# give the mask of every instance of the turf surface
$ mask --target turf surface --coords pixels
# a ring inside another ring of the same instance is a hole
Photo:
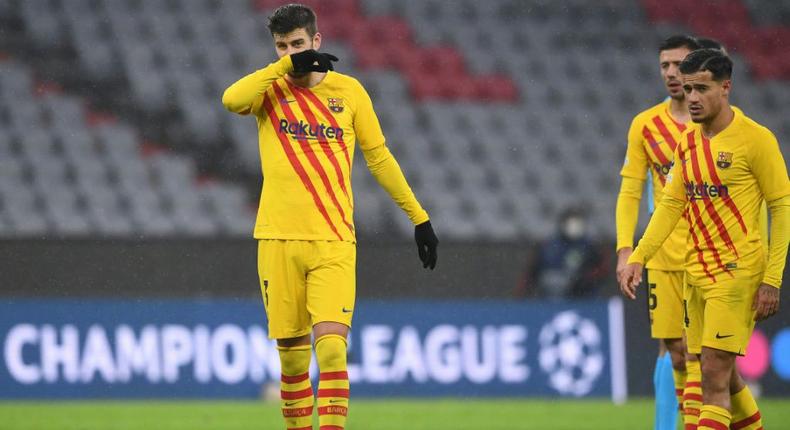
[[[652,429],[652,404],[650,400],[633,400],[622,406],[616,406],[607,401],[560,401],[513,399],[495,400],[460,400],[456,399],[436,400],[353,400],[347,428],[354,430],[441,430],[490,429],[619,430]],[[180,429],[187,430],[251,429],[274,430],[283,428],[277,404],[242,401],[232,402],[189,401],[75,401],[71,402],[0,402],[0,429],[7,430],[160,430]],[[771,429],[790,428],[790,400],[761,399],[759,403],[763,412],[765,427]]]

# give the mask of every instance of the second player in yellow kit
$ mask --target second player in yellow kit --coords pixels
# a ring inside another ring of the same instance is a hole
[[[674,160],[674,153],[683,132],[692,125],[680,81],[679,64],[688,53],[699,47],[696,39],[687,35],[675,35],[667,38],[659,47],[658,57],[661,77],[668,95],[667,99],[638,114],[633,120],[628,133],[626,156],[621,172],[622,179],[616,210],[617,252],[617,273],[619,281],[633,250],[633,241],[645,182],[649,177],[648,190],[653,189],[648,206],[657,206],[662,197],[662,190]],[[679,223],[663,246],[647,264],[648,274],[647,306],[650,319],[651,336],[659,340],[659,351],[653,377],[656,401],[655,424],[656,429],[674,428],[678,410],[683,411],[684,423],[692,425],[698,409],[694,401],[699,394],[699,367],[696,358],[687,354],[683,337],[683,271],[687,227]],[[678,407],[673,407],[668,400],[672,394],[677,400]],[[671,381],[665,377],[671,368]]]
[[[631,194],[641,195],[641,183],[647,179],[647,172],[651,171],[654,193],[653,197],[656,207],[663,195],[662,190],[674,159],[674,152],[680,138],[687,126],[673,118],[670,112],[671,98],[644,111],[635,117],[629,130],[626,157],[621,173],[624,188],[632,186]],[[683,223],[678,223],[673,232],[661,248],[647,263],[648,275],[648,307],[650,315],[652,337],[659,339],[679,339],[683,336],[682,316],[683,266],[685,258],[685,242],[689,227]],[[618,249],[633,247],[633,236],[636,225],[636,219],[628,220],[628,214],[622,212],[637,212],[637,207],[629,211],[621,209],[618,213]],[[638,187],[631,185],[639,180]],[[680,60],[686,55],[681,53]]]

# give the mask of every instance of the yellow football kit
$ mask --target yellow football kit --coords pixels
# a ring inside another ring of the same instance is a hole
[[[662,190],[668,174],[673,164],[674,152],[687,125],[676,121],[670,114],[670,98],[636,115],[629,130],[626,157],[621,171],[622,183],[618,198],[616,215],[617,233],[617,250],[633,247],[633,238],[636,227],[643,187],[648,171],[652,171],[653,198],[656,207],[663,194]],[[683,268],[685,257],[685,245],[688,227],[679,222],[673,232],[658,252],[647,262],[648,276],[648,306],[651,325],[652,338],[667,339],[681,338],[683,333],[682,306],[683,288]]]
[[[684,134],[676,150],[675,164],[667,177],[663,197],[644,235],[628,262],[645,263],[660,247],[663,240],[671,234],[682,216],[690,226],[686,249],[686,315],[685,319],[689,352],[699,353],[702,345],[744,355],[754,324],[752,305],[755,292],[761,283],[779,288],[787,254],[790,189],[786,166],[776,138],[770,131],[734,109],[734,118],[727,127],[711,139],[706,138],[699,128],[693,128]],[[771,217],[770,242],[767,259],[761,239],[759,213],[763,201],[767,202]]]
[[[309,241],[265,239],[258,241],[258,269],[266,312],[269,317],[269,335],[274,338],[290,338],[299,337],[310,333],[312,325],[319,322],[327,321],[340,322],[350,327],[355,301],[355,272],[356,248],[353,243],[344,241]]]
[[[337,321],[350,325],[355,283],[355,252],[337,243],[325,246],[292,245],[277,242],[300,241],[343,242],[355,245],[351,175],[355,146],[359,144],[371,173],[415,225],[428,221],[428,216],[416,199],[396,161],[388,149],[370,98],[360,83],[352,77],[329,71],[318,84],[308,89],[292,85],[285,76],[294,69],[289,55],[241,79],[229,87],[223,95],[223,105],[234,113],[256,115],[262,170],[264,179],[254,233],[254,237],[262,241],[259,246],[259,269],[269,322],[270,336],[275,338],[292,337],[307,334],[316,322]],[[315,293],[320,288],[332,288],[331,294]],[[347,259],[346,263],[338,264],[338,256]]]

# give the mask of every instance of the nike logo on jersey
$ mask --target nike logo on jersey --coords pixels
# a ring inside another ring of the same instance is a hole
[[[331,399],[329,401],[330,404],[341,403],[345,402],[345,400],[341,400]]]
[[[280,99],[281,103],[287,103],[285,104],[296,102],[296,100],[295,99],[291,100],[285,98],[281,98],[283,99]]]
[[[664,142],[663,139],[662,141],[650,142],[650,146],[654,148],[659,146],[660,144]]]
[[[296,402],[286,402],[284,405],[284,406],[289,407],[297,404],[298,402],[294,401]]]
[[[731,334],[729,335],[721,335],[717,332],[715,337],[717,338],[715,339],[721,339],[728,338],[733,336],[735,336]]]
[[[344,313],[349,313],[353,312],[353,308],[351,309],[346,309],[344,306],[342,309],[343,314]]]

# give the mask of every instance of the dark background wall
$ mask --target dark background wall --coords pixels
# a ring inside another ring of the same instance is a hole
[[[260,293],[256,269],[256,242],[252,240],[189,240],[48,240],[44,241],[14,240],[0,241],[0,272],[3,295],[22,296],[117,297],[256,296]],[[363,298],[470,298],[504,298],[512,295],[522,273],[530,245],[485,245],[441,244],[438,268],[434,272],[423,269],[418,259],[415,247],[412,243],[361,242],[358,247],[358,297]]]

